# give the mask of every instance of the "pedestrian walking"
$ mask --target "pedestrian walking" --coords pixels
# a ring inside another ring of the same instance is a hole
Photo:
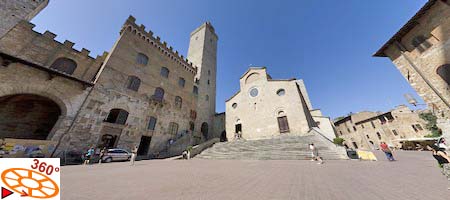
[[[430,147],[428,144],[426,148],[432,152],[433,157],[437,160],[439,167],[443,168],[442,169],[442,173],[447,177],[448,183],[448,188],[446,189],[450,190],[450,159],[446,152],[442,150],[439,146],[435,145],[431,145]]]
[[[134,146],[131,152],[132,153],[130,161],[130,165],[134,166],[135,164],[135,160],[137,156],[137,152],[138,150],[137,146]]]
[[[392,151],[389,147],[385,142],[381,142],[380,145],[380,149],[384,152],[386,156],[389,161],[395,161],[394,157],[393,156]]]
[[[105,156],[106,151],[106,147],[103,147],[100,152],[99,157],[99,164],[101,164],[104,154]]]
[[[95,152],[95,150],[93,146],[91,146],[88,150],[86,154],[85,159],[83,164],[85,165],[89,164],[91,159],[93,156]]]
[[[319,152],[317,148],[315,147],[313,143],[312,143],[309,145],[310,151],[311,149],[312,161],[320,161],[316,164],[323,164],[323,159],[319,156]]]

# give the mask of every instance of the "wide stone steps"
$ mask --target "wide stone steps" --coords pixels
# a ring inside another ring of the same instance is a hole
[[[228,159],[251,160],[302,160],[311,159],[311,153],[308,145],[313,142],[319,150],[319,155],[325,159],[348,159],[344,150],[337,147],[329,141],[324,138],[319,134],[311,134],[306,136],[292,135],[284,135],[268,139],[254,140],[241,140],[230,142],[216,144],[195,157],[199,159]]]

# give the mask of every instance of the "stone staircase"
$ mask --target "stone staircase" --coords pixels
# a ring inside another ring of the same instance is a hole
[[[253,140],[241,140],[216,144],[210,148],[205,150],[194,158],[200,159],[213,159],[258,160],[304,160],[311,159],[311,154],[308,143],[314,143],[319,150],[319,155],[326,160],[331,160],[348,159],[345,149],[341,147],[338,147],[322,135],[319,130],[313,129],[306,135],[301,135],[287,134],[267,139]]]

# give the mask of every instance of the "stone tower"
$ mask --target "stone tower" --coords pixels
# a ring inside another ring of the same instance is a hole
[[[195,80],[196,84],[194,85],[198,88],[197,117],[195,127],[195,132],[201,132],[204,138],[205,139],[209,139],[213,132],[213,124],[215,113],[216,91],[217,47],[218,36],[217,36],[213,27],[210,22],[206,22],[192,32],[190,36],[190,43],[188,53],[188,58],[194,65],[198,67],[198,71]]]
[[[1,18],[0,25],[0,39],[10,30],[17,24],[22,20],[30,21],[34,17],[48,5],[49,0],[12,0],[14,1],[8,0],[2,0],[0,3],[0,20]]]

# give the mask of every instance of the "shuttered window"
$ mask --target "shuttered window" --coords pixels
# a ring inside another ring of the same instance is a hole
[[[169,133],[172,135],[176,135],[178,131],[178,124],[174,122],[170,122],[172,123],[169,123]]]
[[[150,130],[155,130],[155,128],[157,120],[155,117],[150,117],[147,129]]]
[[[129,76],[128,81],[127,88],[134,91],[138,91],[139,87],[140,87],[141,81],[138,77],[134,76]]]
[[[107,119],[105,121],[110,123],[121,124],[123,124],[122,125],[126,123],[129,113],[127,111],[120,109],[112,109],[109,113]]]

